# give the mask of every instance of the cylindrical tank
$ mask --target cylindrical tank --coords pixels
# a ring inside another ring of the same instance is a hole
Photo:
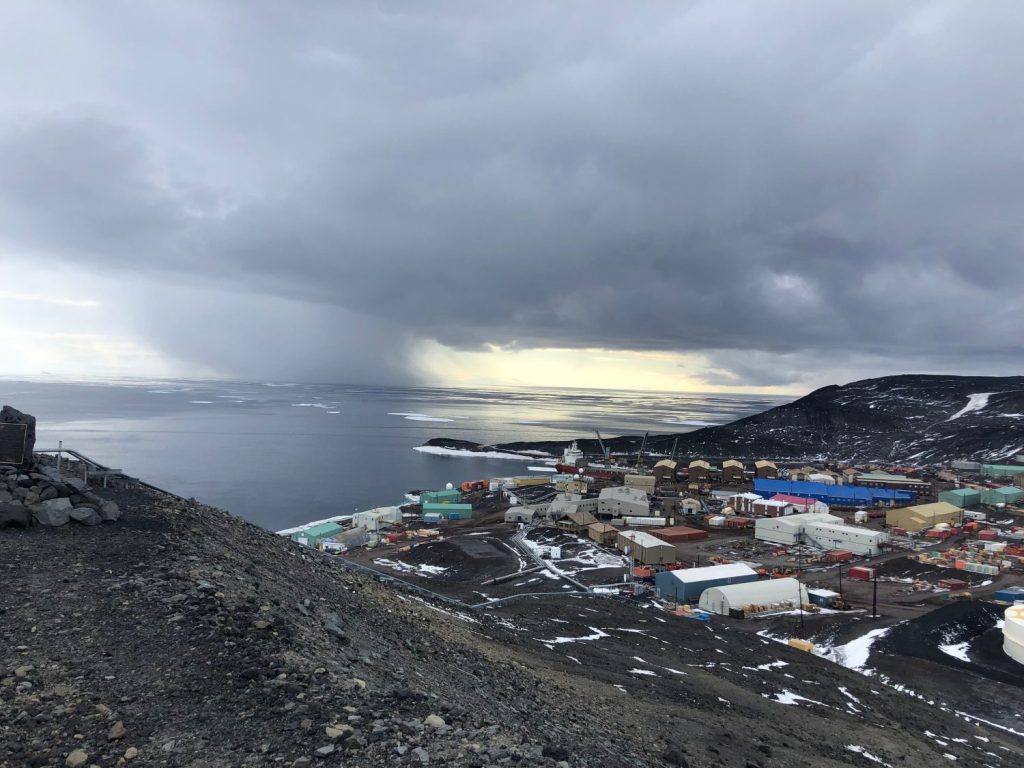
[[[868,514],[866,510],[856,510],[854,516],[854,522],[863,524],[867,522],[868,518]]]

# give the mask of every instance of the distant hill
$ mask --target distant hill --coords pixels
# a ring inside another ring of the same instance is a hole
[[[680,457],[806,459],[822,456],[834,459],[931,463],[957,459],[999,461],[1024,451],[1024,376],[999,377],[899,375],[824,387],[795,401],[725,425],[704,428],[689,433],[652,436],[648,441],[648,451],[667,454],[678,438],[677,452]],[[643,436],[623,436],[604,441],[612,452],[636,451]],[[507,443],[496,447],[508,450],[540,449],[559,453],[565,442]],[[580,439],[580,447],[589,453],[600,453],[596,439]]]

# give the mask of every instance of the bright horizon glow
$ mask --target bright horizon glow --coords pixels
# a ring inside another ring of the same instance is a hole
[[[653,392],[788,395],[806,394],[804,390],[784,387],[759,387],[707,384],[701,377],[709,373],[717,373],[702,355],[652,351],[550,348],[510,350],[493,347],[485,351],[454,350],[436,342],[429,342],[418,349],[413,363],[424,376],[440,385],[465,388],[494,386],[543,387]]]

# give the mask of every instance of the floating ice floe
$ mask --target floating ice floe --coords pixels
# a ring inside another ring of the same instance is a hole
[[[426,414],[419,413],[397,412],[388,412],[387,415],[394,416],[399,416],[403,417],[407,420],[427,422],[451,422],[456,420],[452,418],[431,416]]]
[[[535,457],[498,451],[475,451],[464,449],[449,448],[438,446],[415,446],[412,450],[427,454],[449,457],[459,457],[508,460],[529,461],[533,461]]]

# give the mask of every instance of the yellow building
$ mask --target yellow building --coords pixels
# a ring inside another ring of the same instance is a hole
[[[957,524],[962,522],[963,511],[949,502],[938,502],[886,510],[886,524],[891,527],[899,527],[911,532],[920,531],[942,523]]]

